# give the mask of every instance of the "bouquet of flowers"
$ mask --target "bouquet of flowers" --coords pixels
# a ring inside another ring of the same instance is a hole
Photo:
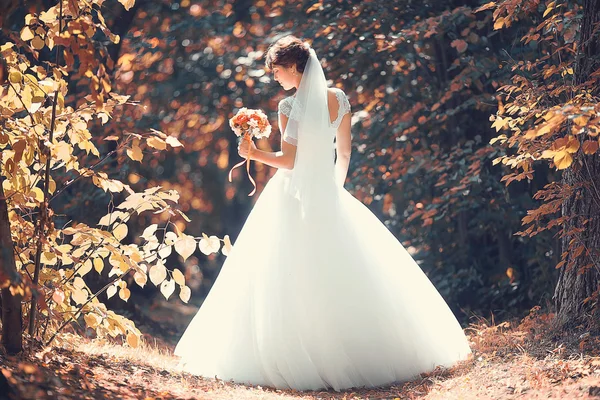
[[[271,131],[271,126],[267,117],[262,110],[249,109],[244,107],[239,110],[229,121],[229,124],[233,131],[238,137],[242,137],[242,140],[250,142],[254,138],[269,138]],[[250,152],[249,152],[246,159],[234,166],[229,173],[229,182],[232,181],[232,171],[245,163],[248,176],[254,187],[249,196],[252,196],[256,191],[256,184],[249,171],[250,163]]]
[[[269,138],[271,131],[271,126],[267,117],[262,110],[258,110],[248,109],[244,107],[239,110],[236,115],[229,120],[230,126],[236,135],[239,137],[243,135],[259,139],[264,137]]]

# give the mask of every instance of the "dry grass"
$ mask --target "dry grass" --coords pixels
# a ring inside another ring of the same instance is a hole
[[[541,313],[536,307],[529,316],[521,321],[496,324],[479,318],[467,331],[473,353],[472,358],[449,369],[440,368],[410,382],[383,388],[351,390],[340,392],[279,390],[257,386],[249,386],[200,377],[180,372],[177,367],[178,359],[172,355],[172,347],[160,341],[147,341],[135,349],[100,340],[89,340],[74,334],[63,334],[56,346],[31,356],[11,359],[0,356],[3,376],[8,376],[9,384],[21,398],[41,399],[46,398],[140,398],[217,399],[329,399],[344,400],[375,399],[554,399],[596,398],[600,397],[600,340],[586,331],[559,332],[553,326],[553,315]]]

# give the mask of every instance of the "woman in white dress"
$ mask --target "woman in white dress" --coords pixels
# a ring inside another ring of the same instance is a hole
[[[268,51],[265,61],[285,90],[296,88],[295,95],[282,100],[279,105],[279,126],[282,133],[281,152],[262,152],[253,144],[240,146],[239,154],[279,169],[265,187],[249,216],[205,301],[175,348],[184,370],[198,375],[249,384],[301,390],[332,388],[337,391],[353,387],[373,387],[409,380],[440,365],[448,367],[468,356],[470,352],[466,337],[452,312],[426,276],[400,243],[370,211],[343,188],[349,164],[351,146],[349,101],[341,90],[327,88],[323,70],[313,49],[291,35],[277,41]]]

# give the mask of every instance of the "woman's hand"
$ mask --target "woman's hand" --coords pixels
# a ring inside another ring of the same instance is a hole
[[[256,150],[257,150],[257,148],[253,140],[242,139],[239,145],[238,146],[238,153],[241,157],[246,158],[247,158],[249,152],[251,153]]]

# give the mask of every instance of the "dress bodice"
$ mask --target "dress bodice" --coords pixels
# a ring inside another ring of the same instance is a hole
[[[351,111],[350,103],[344,91],[338,88],[333,88],[338,102],[338,111],[336,119],[334,121],[330,121],[330,128],[335,130],[339,127],[344,116]],[[289,118],[295,118],[291,115],[294,109],[293,107],[295,98],[293,95],[280,100],[278,107],[278,113],[286,116]],[[283,140],[294,145],[297,145],[297,138],[284,134]]]

